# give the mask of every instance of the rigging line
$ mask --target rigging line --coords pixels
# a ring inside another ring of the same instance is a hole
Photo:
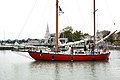
[[[35,0],[35,1],[32,8],[31,9],[26,19],[24,25],[23,23],[23,27],[22,27],[18,36],[18,40],[25,27],[26,26],[29,19],[34,9],[37,2],[37,0]]]
[[[29,59],[33,60],[33,58],[27,56],[21,53],[19,53],[13,52],[16,54],[24,57]]]
[[[82,23],[86,26],[82,26],[84,27],[88,26],[84,23],[86,22],[84,17],[82,12],[83,11],[80,11],[81,8],[78,0],[76,0],[77,8],[78,6],[78,11],[82,13],[81,14],[83,17],[81,18],[83,18],[81,22],[79,23]],[[92,31],[91,30],[91,32],[92,32]]]
[[[64,17],[67,12],[68,11],[64,11],[66,10],[66,5],[64,5],[64,4],[61,0],[62,4],[59,2],[59,7],[60,5],[63,9],[64,14],[63,12],[62,14],[60,13],[59,12],[60,16],[59,17],[63,16],[65,19],[65,17]],[[70,24],[67,14],[66,17],[67,22],[68,20],[68,24]]]
[[[66,25],[66,21],[63,13],[62,17],[63,15],[63,22],[62,20],[63,26],[68,27]]]
[[[62,27],[67,27],[66,23],[65,25],[66,22],[65,17],[65,13],[59,13],[59,17],[61,17],[62,18],[61,23],[64,24],[59,26],[61,27],[64,28]],[[60,8],[62,6],[63,9],[63,6],[59,3]],[[63,12],[65,12],[65,8],[64,7]],[[62,29],[61,28],[61,30],[62,30]]]
[[[47,24],[50,18],[50,15],[51,15],[51,9],[52,9],[52,5],[50,6],[50,8],[48,12],[50,12],[50,13],[48,14],[48,20],[47,20]],[[48,0],[49,1],[49,0]],[[50,4],[51,4],[51,3]]]
[[[65,12],[66,8],[66,4],[65,6],[63,2],[64,10],[64,14],[61,15],[65,18],[65,17],[64,17],[67,12],[66,10]],[[66,21],[68,22],[68,25],[70,25],[69,17],[66,15]]]
[[[69,17],[71,16],[66,15],[66,16],[69,26],[72,26],[70,18]],[[69,8],[68,7],[68,9],[69,9]],[[67,11],[66,10],[66,12],[67,12]],[[70,11],[70,13],[71,13],[71,12]]]
[[[43,21],[45,20],[42,20],[46,18],[43,18],[47,16],[44,16],[47,9],[47,4],[48,4],[50,0],[48,0],[44,6],[43,9],[44,7],[44,11],[40,11],[42,12],[42,17],[41,17],[39,22],[40,22],[38,25],[38,27],[39,27],[42,22]],[[36,33],[37,32],[36,34],[37,36],[40,31],[39,28],[37,28],[37,29]]]
[[[110,10],[110,8],[106,0],[104,0],[106,4],[107,10],[108,8],[109,16],[111,19],[113,23],[114,26],[115,24],[115,20],[114,20]]]
[[[65,18],[65,13],[60,16],[62,19],[61,23],[62,22],[63,23],[62,27],[64,27],[64,28],[68,26],[70,26],[69,23],[68,17],[66,16]]]
[[[64,26],[66,27],[70,25],[70,22],[68,16],[65,16],[66,12],[65,11],[66,6],[64,6],[64,14],[60,15],[62,16],[64,21],[62,21]]]

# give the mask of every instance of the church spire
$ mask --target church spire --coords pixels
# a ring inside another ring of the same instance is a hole
[[[46,32],[44,38],[47,39],[51,36],[50,35],[48,24],[47,23],[47,27]]]

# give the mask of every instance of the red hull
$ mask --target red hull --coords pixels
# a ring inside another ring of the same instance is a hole
[[[83,55],[77,54],[79,55],[64,54],[55,54],[47,53],[33,52],[29,52],[29,55],[36,60],[41,60],[54,61],[87,61],[100,60],[108,60],[109,58],[110,53],[103,54],[93,55]]]

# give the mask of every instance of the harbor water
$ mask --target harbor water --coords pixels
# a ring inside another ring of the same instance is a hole
[[[107,61],[89,61],[71,62],[60,62],[52,61],[54,62],[48,61],[36,61],[31,58],[27,52],[17,52],[11,51],[7,50],[9,51],[0,51],[0,80],[119,80],[120,78],[120,51],[118,50],[111,50],[111,52],[110,59]]]

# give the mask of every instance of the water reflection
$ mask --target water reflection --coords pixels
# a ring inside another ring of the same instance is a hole
[[[56,77],[55,75],[55,80],[64,80],[62,79],[68,80],[72,79],[73,80],[72,77],[73,71],[72,73],[73,69],[73,62],[56,62],[55,67],[55,73]],[[70,76],[70,77],[69,78],[69,76]]]
[[[72,62],[58,62],[52,61],[54,62],[48,61],[35,61],[31,59],[25,57],[21,55],[18,55],[18,53],[16,53],[9,51],[0,51],[0,80],[102,80],[116,80],[120,79],[120,75],[119,77],[120,71],[120,51],[116,51],[116,49],[114,52],[113,50],[109,61],[90,61]],[[28,57],[31,57],[27,54],[29,53],[21,53]]]
[[[57,62],[41,61],[36,61],[32,63],[31,64],[30,68],[32,69],[33,73],[36,72],[38,73],[41,78],[44,78],[45,76],[49,78],[46,79],[57,80],[78,80],[80,79],[85,80],[83,79],[88,80],[94,80],[98,79],[96,80],[102,79],[98,76],[100,75],[104,76],[104,72],[108,71],[106,69],[106,68],[109,63],[109,62],[106,61],[102,62],[104,61],[100,62]],[[104,65],[104,69],[103,67]]]
[[[55,62],[45,61],[36,61],[32,63],[31,62],[31,67],[32,71],[35,71],[35,73],[37,69],[39,72],[38,72],[40,75],[42,79],[43,77],[44,79],[45,75],[48,80],[50,79],[53,80],[61,80],[62,77],[69,75],[72,76],[69,74],[73,72],[71,72],[72,70],[71,71],[73,64],[70,62],[57,62],[53,61]]]

